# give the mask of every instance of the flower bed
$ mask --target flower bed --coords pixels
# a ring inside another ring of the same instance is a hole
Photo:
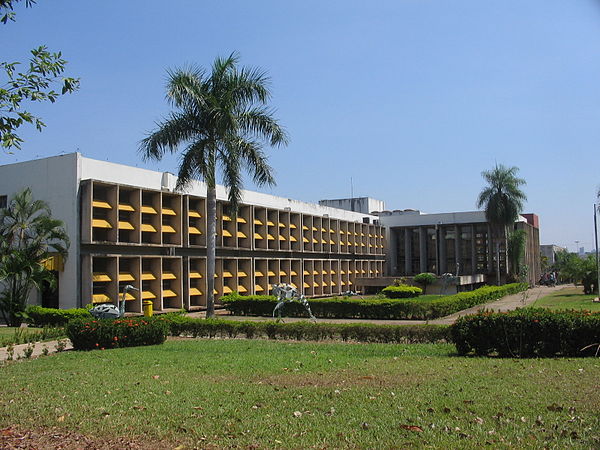
[[[169,330],[169,325],[167,321],[156,318],[149,319],[145,318],[95,319],[90,317],[89,319],[76,319],[69,322],[66,327],[66,333],[76,350],[84,350],[126,347],[161,344],[165,341]]]

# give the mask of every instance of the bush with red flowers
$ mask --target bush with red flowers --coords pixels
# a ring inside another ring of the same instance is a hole
[[[451,335],[459,354],[464,355],[472,354],[480,356],[496,355],[502,357],[544,357],[567,356],[585,356],[594,355],[597,349],[593,344],[600,344],[600,313],[592,313],[588,311],[552,311],[544,309],[527,308],[503,313],[484,311],[471,315],[460,317],[451,327]]]
[[[69,322],[66,327],[66,333],[76,350],[106,349],[115,348],[161,344],[165,341],[169,330],[169,325],[164,320],[143,317],[143,318],[97,319],[92,318],[86,319],[76,319]]]

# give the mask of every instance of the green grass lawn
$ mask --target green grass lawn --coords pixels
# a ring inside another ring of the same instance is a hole
[[[452,344],[393,345],[385,344],[293,343],[255,340],[172,340],[160,346],[85,352],[67,352],[28,361],[15,362],[2,365],[3,392],[0,401],[0,427],[14,425],[33,430],[69,430],[99,439],[113,435],[131,438],[157,446],[278,448],[341,447],[380,448],[473,448],[488,444],[491,448],[564,447],[597,448],[600,444],[599,358],[522,360],[456,357]]]
[[[589,295],[583,294],[583,287],[568,287],[555,292],[539,299],[531,305],[531,307],[546,308],[554,310],[569,309],[581,310],[600,311],[600,303],[595,303],[591,301],[597,296],[593,294]]]

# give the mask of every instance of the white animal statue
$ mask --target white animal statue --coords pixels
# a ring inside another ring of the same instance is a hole
[[[89,311],[96,319],[116,319],[124,316],[125,310],[125,304],[127,292],[131,290],[139,291],[140,290],[130,285],[126,285],[123,290],[122,294],[122,298],[117,306],[107,303],[96,306]]]
[[[273,284],[272,289],[273,294],[277,297],[278,302],[273,311],[273,318],[277,312],[278,321],[282,321],[281,312],[285,303],[288,303],[296,301],[302,304],[308,313],[311,319],[316,322],[316,319],[313,315],[307,300],[304,296],[298,292],[296,288],[284,283],[279,284]]]

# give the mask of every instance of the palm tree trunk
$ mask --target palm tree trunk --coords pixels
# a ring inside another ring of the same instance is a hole
[[[209,318],[214,317],[215,313],[214,304],[215,266],[216,254],[216,186],[208,186],[207,193],[207,253],[206,257],[207,265],[207,306],[206,317]]]

